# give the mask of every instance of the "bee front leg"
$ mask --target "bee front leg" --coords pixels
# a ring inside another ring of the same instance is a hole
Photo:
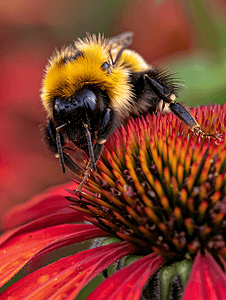
[[[94,155],[95,163],[96,164],[100,157],[103,151],[105,143],[113,132],[116,127],[116,114],[114,110],[110,108],[106,108],[102,117],[102,120],[99,127],[96,137],[96,143],[94,144],[93,151]],[[83,186],[87,180],[90,175],[90,170],[94,168],[92,168],[92,163],[91,159],[90,159],[87,165],[86,170],[84,177],[82,181],[79,185],[76,190],[76,192],[80,193],[82,189]]]
[[[98,161],[102,153],[104,146],[105,143],[116,128],[116,121],[117,117],[115,111],[111,108],[106,108],[100,126],[97,133],[96,140],[96,145],[95,143],[94,148],[95,162],[97,162]]]
[[[84,124],[84,127],[86,131],[87,141],[89,150],[90,158],[89,164],[88,164],[86,169],[91,168],[95,171],[96,171],[96,167],[95,165],[96,163],[99,159],[102,153],[104,146],[105,143],[113,132],[116,127],[116,114],[113,109],[109,108],[106,108],[102,116],[102,119],[99,125],[99,128],[96,135],[96,142],[94,145],[93,149],[91,149],[92,144],[91,143],[91,136],[88,129],[88,125]]]
[[[62,151],[62,147],[65,145],[64,138],[61,132],[56,127],[54,122],[51,118],[43,127],[43,132],[44,140],[48,147],[55,155],[55,156],[59,156],[63,172],[65,172],[64,164],[75,173],[79,174],[83,174],[84,173],[81,167],[78,166],[66,153]]]

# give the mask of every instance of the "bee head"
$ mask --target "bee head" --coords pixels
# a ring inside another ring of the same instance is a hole
[[[98,100],[96,94],[92,91],[88,89],[84,88],[82,91],[77,92],[75,96],[71,96],[67,98],[62,97],[58,97],[54,99],[53,106],[53,118],[57,126],[59,126],[64,123],[72,123],[77,124],[85,122],[89,122],[93,127],[98,119],[99,115],[99,107]]]
[[[123,54],[125,50],[130,44],[132,35],[127,33],[126,36],[119,37],[108,40],[101,36],[98,37],[89,35],[85,39],[76,41],[75,44],[62,49],[61,51],[56,51],[46,68],[42,85],[42,92],[41,96],[43,104],[50,118],[53,116],[53,107],[55,114],[58,111],[64,115],[74,110],[79,111],[76,107],[82,107],[82,100],[76,101],[73,97],[84,89],[97,88],[105,92],[109,98],[108,103],[113,107],[121,114],[130,109],[133,93],[130,84],[128,84],[131,72],[129,67],[130,63],[125,63]],[[86,101],[92,105],[92,101]]]

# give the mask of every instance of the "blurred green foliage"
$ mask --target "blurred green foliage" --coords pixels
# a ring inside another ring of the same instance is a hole
[[[226,100],[226,85],[225,81],[226,69],[226,55],[224,60],[222,60],[220,65],[214,63],[215,57],[211,53],[207,51],[198,50],[191,55],[181,56],[176,61],[172,61],[163,66],[170,69],[174,72],[178,74],[178,76],[184,84],[186,88],[182,90],[179,97],[181,101],[186,103],[190,106],[195,106],[204,104],[213,103],[223,104]]]
[[[180,94],[180,100],[186,103],[190,106],[194,106],[211,103],[223,104],[226,100],[226,52],[225,48],[226,44],[226,17],[222,18],[222,12],[218,6],[212,3],[212,5],[215,9],[210,5],[211,3],[205,0],[201,1],[191,0],[188,1],[182,0],[182,3],[186,4],[186,12],[191,23],[194,33],[194,38],[196,46],[195,50],[183,53],[180,55],[175,55],[173,59],[168,60],[163,67],[168,68],[177,74],[186,87]]]

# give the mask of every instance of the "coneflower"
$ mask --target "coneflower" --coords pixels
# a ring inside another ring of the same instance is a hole
[[[222,134],[218,140],[198,137],[190,131],[172,114],[162,116],[150,115],[136,119],[130,119],[124,127],[120,127],[107,142],[102,156],[97,165],[98,172],[92,173],[81,193],[75,192],[77,186],[66,190],[72,195],[65,197],[73,203],[64,213],[65,223],[71,223],[64,226],[60,211],[54,210],[59,220],[54,222],[54,214],[49,214],[7,234],[1,249],[2,281],[11,277],[28,262],[60,247],[93,238],[102,238],[95,241],[93,248],[62,259],[30,274],[5,290],[2,294],[2,299],[74,299],[88,282],[102,271],[104,280],[86,299],[172,299],[226,299],[226,247],[225,243],[226,237],[226,105],[203,106],[192,109],[192,113],[203,127],[204,132]],[[74,222],[85,220],[90,222],[85,224],[72,224],[74,216]],[[61,203],[66,207],[65,199]],[[16,213],[10,213],[11,218]],[[108,267],[115,262],[114,267]]]

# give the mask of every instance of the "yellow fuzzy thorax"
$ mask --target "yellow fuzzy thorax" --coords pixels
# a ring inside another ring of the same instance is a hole
[[[86,86],[94,86],[100,88],[107,93],[110,100],[110,105],[117,110],[120,114],[124,114],[124,112],[130,110],[133,92],[129,83],[129,73],[145,70],[148,66],[144,60],[136,53],[130,50],[124,50],[117,64],[108,72],[102,69],[102,64],[110,61],[108,42],[109,41],[100,36],[89,36],[85,39],[76,41],[74,46],[70,46],[61,50],[61,52],[57,51],[53,58],[50,59],[49,64],[46,69],[46,74],[43,81],[42,92],[42,98],[43,104],[48,113],[51,114],[54,99],[57,97],[70,97],[74,95],[79,91]],[[82,53],[75,59],[73,59],[77,52]],[[114,53],[112,53],[112,57],[114,58]]]

